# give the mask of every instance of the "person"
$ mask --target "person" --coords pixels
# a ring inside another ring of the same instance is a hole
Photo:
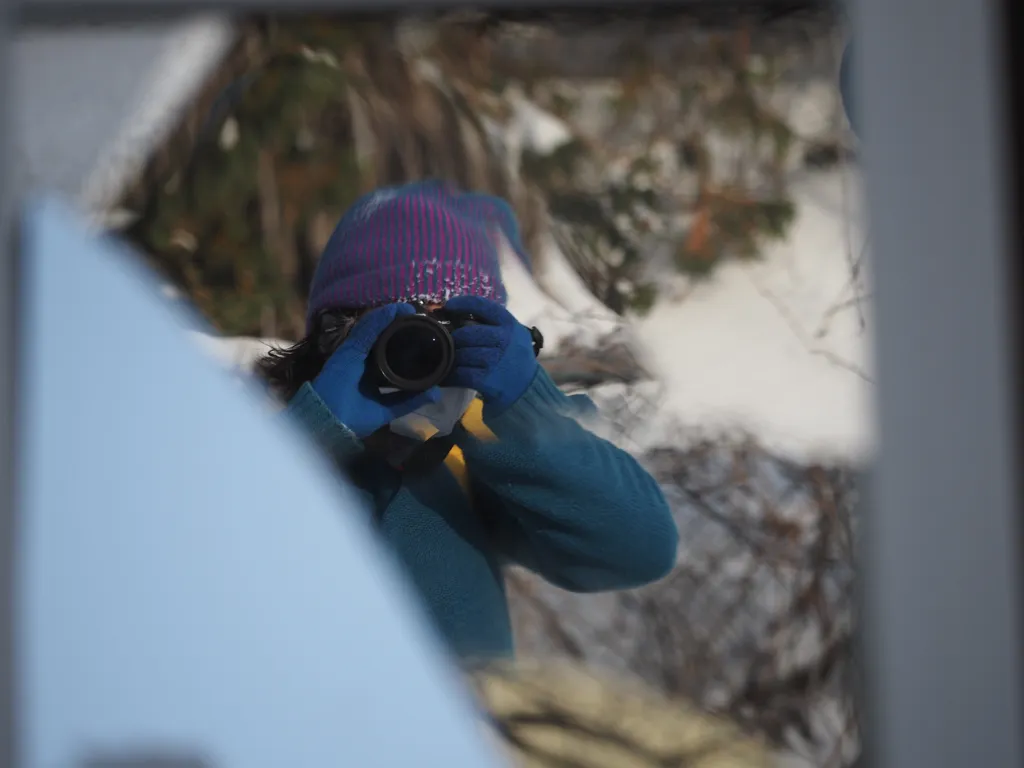
[[[536,360],[535,337],[506,310],[506,292],[500,276],[500,248],[506,245],[526,261],[515,216],[503,199],[462,191],[438,181],[382,188],[359,199],[341,219],[323,251],[310,288],[306,337],[292,348],[271,351],[258,365],[267,381],[288,402],[285,411],[306,428],[349,477],[372,510],[382,536],[398,556],[444,638],[458,657],[484,659],[513,656],[512,630],[503,574],[505,564],[520,564],[562,589],[583,593],[634,588],[662,578],[675,566],[678,535],[671,511],[657,483],[631,455],[589,431],[580,423],[596,409],[588,397],[563,394]],[[398,318],[415,312],[413,301],[476,321],[453,330],[454,368],[442,384],[422,393],[382,392],[367,374],[367,360],[379,335]],[[448,435],[442,438],[444,424],[425,440],[396,434],[392,426],[415,413],[436,412],[451,392],[458,409]]]

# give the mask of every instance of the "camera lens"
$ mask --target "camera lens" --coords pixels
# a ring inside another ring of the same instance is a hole
[[[421,324],[410,324],[397,330],[389,339],[384,352],[384,356],[388,367],[394,374],[403,379],[418,380],[430,378],[444,363],[445,357],[442,337],[437,329]]]
[[[454,343],[447,329],[435,319],[425,315],[410,315],[398,319],[381,334],[374,351],[373,359],[383,384],[410,391],[423,391],[439,383],[449,374],[454,358]]]

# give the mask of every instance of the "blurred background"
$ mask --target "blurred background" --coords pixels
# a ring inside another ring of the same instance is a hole
[[[839,91],[839,64],[846,42],[845,20],[831,3],[767,4],[745,10],[490,14],[470,12],[395,16],[198,18],[181,23],[30,30],[15,40],[15,83],[19,173],[24,188],[59,189],[102,230],[127,240],[159,277],[168,301],[197,308],[194,342],[243,379],[267,345],[292,343],[303,333],[306,291],[320,252],[341,213],[358,195],[385,184],[436,176],[508,198],[521,219],[531,267],[505,276],[514,313],[547,336],[542,363],[564,389],[589,393],[606,411],[608,437],[632,452],[661,481],[674,508],[683,542],[673,575],[645,590],[594,596],[570,595],[521,570],[509,573],[518,654],[527,659],[556,659],[641,685],[676,731],[700,728],[760,747],[716,764],[695,756],[687,765],[764,765],[850,766],[860,753],[851,664],[853,558],[858,478],[873,449],[870,301],[857,152]],[[528,729],[567,719],[545,698],[545,718],[516,718],[493,680],[480,688],[504,723],[498,734],[534,765],[567,765],[532,749]],[[624,729],[617,748],[646,754],[642,729]],[[586,687],[570,675],[551,696]],[[666,764],[595,759],[594,766]],[[596,730],[622,728],[614,716]],[[573,703],[572,718],[590,717]]]

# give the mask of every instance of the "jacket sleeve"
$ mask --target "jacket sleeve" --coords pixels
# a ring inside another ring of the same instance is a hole
[[[285,418],[292,418],[311,435],[317,445],[324,451],[337,467],[346,473],[349,483],[370,510],[377,509],[380,502],[370,484],[357,482],[368,473],[358,472],[358,463],[365,455],[364,445],[358,437],[335,417],[333,413],[318,395],[309,383],[305,383],[289,402],[284,412]]]
[[[310,433],[318,445],[340,466],[344,466],[361,455],[364,451],[362,442],[354,433],[338,420],[307,381],[298,391],[289,402],[285,410],[286,414],[295,420]]]
[[[669,507],[656,481],[626,452],[587,430],[573,416],[582,406],[595,410],[588,398],[568,397],[540,370],[528,390],[512,407],[493,418],[483,411],[483,428],[460,429],[458,438],[470,477],[489,496],[496,545],[505,557],[532,570],[559,587],[576,592],[592,592],[636,587],[662,578],[674,567],[679,535]]]

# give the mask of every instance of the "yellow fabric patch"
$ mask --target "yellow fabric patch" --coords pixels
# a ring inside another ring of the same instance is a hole
[[[473,400],[461,420],[462,426],[472,435],[478,439],[485,440],[493,440],[497,438],[483,421],[482,410],[483,402],[478,398]],[[453,446],[445,459],[444,464],[466,494],[470,495],[470,489],[468,473],[463,452],[458,446]]]
[[[457,446],[453,446],[445,459],[444,464],[459,484],[465,494],[469,495],[470,491],[468,474],[463,453],[461,449]]]
[[[477,397],[471,403],[461,420],[462,425],[470,434],[479,439],[484,440],[493,440],[497,438],[492,431],[487,427],[483,420],[482,408],[484,403]]]

